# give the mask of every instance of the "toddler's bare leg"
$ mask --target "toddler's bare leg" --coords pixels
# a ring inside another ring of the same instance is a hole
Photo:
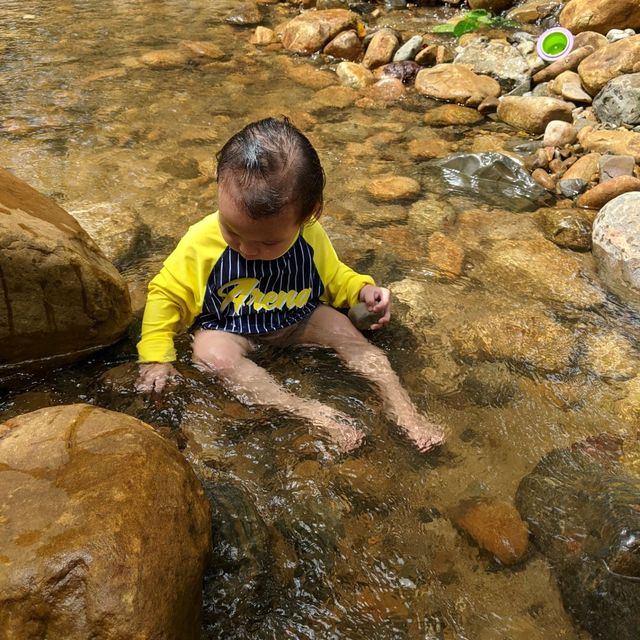
[[[207,330],[198,330],[193,339],[193,362],[198,368],[218,376],[228,389],[244,404],[272,406],[283,411],[297,415],[307,419],[328,435],[335,444],[345,451],[353,450],[361,443],[362,433],[353,425],[353,421],[344,414],[315,400],[299,398],[286,390],[265,370],[249,359],[247,355],[253,348],[251,342],[245,337],[221,331]]]
[[[442,443],[444,438],[442,429],[417,411],[392,368],[385,354],[371,343],[355,328],[347,317],[331,307],[323,305],[316,309],[301,331],[295,334],[296,342],[326,346],[334,349],[349,368],[373,382],[377,387],[383,399],[385,411],[405,432],[421,451],[426,451]]]

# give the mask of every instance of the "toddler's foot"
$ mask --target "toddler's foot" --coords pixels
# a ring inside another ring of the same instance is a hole
[[[445,438],[442,428],[414,410],[407,414],[395,415],[398,424],[408,437],[415,445],[420,452],[427,452],[443,444]]]
[[[333,444],[343,452],[349,452],[358,448],[362,443],[364,435],[355,425],[355,421],[347,415],[328,406],[318,403],[314,408],[313,413],[306,416],[321,432],[327,435]]]

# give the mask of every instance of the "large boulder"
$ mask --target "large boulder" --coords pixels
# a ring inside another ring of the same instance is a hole
[[[124,280],[74,218],[53,202],[6,171],[0,169],[0,217],[0,279],[3,290],[0,305],[0,377],[45,359],[51,365],[76,360],[90,351],[114,342],[123,335],[130,321],[130,299]]]
[[[630,302],[640,308],[640,218],[638,214],[640,207],[640,190],[620,195],[606,204],[599,212],[594,222],[592,239],[593,245],[593,253],[597,261],[599,274],[608,288],[625,300]]]
[[[356,28],[358,15],[346,9],[328,9],[317,11],[306,11],[286,24],[282,32],[282,44],[288,50],[295,53],[310,54],[320,50],[340,32]]]
[[[629,28],[636,29],[640,26],[640,4],[635,0],[569,0],[563,9],[559,17],[560,24],[575,34],[585,31],[593,31],[603,34],[614,28],[621,29]]]
[[[87,638],[162,638],[166,640],[183,640],[200,638],[201,589],[210,543],[210,512],[203,488],[180,453],[146,424],[128,416],[87,405],[80,404],[46,408],[11,419],[0,426],[0,542],[2,566],[0,573],[0,632],[3,638],[83,640]]]
[[[618,76],[640,72],[640,34],[610,44],[597,50],[586,58],[579,64],[578,69],[582,84],[589,94],[595,96],[609,81]]]

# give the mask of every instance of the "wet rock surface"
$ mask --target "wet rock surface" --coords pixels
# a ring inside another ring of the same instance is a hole
[[[42,409],[5,422],[0,428],[0,481],[3,561],[0,623],[6,637],[33,638],[142,637],[162,637],[174,640],[199,637],[201,608],[201,583],[209,545],[209,509],[200,483],[177,450],[145,424],[127,416],[84,404]]]
[[[0,268],[4,293],[3,304],[0,308],[0,358],[7,374],[30,367],[29,362],[48,359],[49,365],[77,360],[93,350],[112,343],[122,336],[130,320],[130,299],[124,280],[74,218],[53,202],[4,170],[0,170],[1,194],[0,239],[1,251]]]
[[[518,162],[503,154],[493,153],[463,154],[450,154],[442,160],[433,161],[430,165],[433,171],[440,173],[450,187],[465,193],[472,192],[489,203],[496,202],[501,198],[509,199],[514,210],[525,211],[549,200],[549,196],[528,174]]]
[[[584,447],[555,450],[545,456],[531,473],[521,483],[516,494],[516,505],[531,530],[534,543],[551,561],[567,608],[580,624],[596,638],[616,637],[627,640],[635,638],[640,620],[640,593],[637,580],[640,576],[638,501],[640,494],[640,480],[614,461],[615,452],[600,449],[603,444],[596,441]]]

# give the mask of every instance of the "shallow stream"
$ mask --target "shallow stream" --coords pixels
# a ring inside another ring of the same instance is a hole
[[[104,249],[139,291],[189,226],[217,207],[213,157],[224,141],[246,123],[270,115],[286,114],[311,138],[328,174],[324,223],[343,260],[385,284],[398,283],[395,324],[370,338],[384,349],[416,403],[447,429],[448,443],[438,454],[419,455],[383,417],[373,390],[342,367],[332,354],[319,350],[290,353],[266,350],[256,355],[290,390],[334,404],[356,416],[369,436],[364,448],[353,456],[330,457],[305,424],[270,412],[247,409],[189,366],[188,340],[180,340],[182,387],[162,405],[147,404],[133,393],[133,339],[95,356],[87,363],[52,373],[25,391],[0,396],[0,419],[53,403],[91,402],[146,418],[180,446],[201,476],[241,487],[269,527],[270,543],[255,551],[269,576],[253,576],[244,592],[229,574],[207,591],[204,638],[430,639],[515,640],[585,638],[566,613],[550,566],[534,549],[514,568],[503,567],[455,525],[458,506],[469,500],[512,501],[519,482],[547,451],[604,431],[624,437],[634,435],[638,423],[626,409],[640,370],[640,320],[623,304],[600,290],[591,254],[570,254],[579,264],[575,283],[550,279],[522,265],[539,261],[534,240],[544,242],[530,213],[488,206],[470,196],[453,195],[428,167],[408,154],[409,141],[436,135],[463,151],[496,150],[517,142],[507,128],[487,120],[479,125],[426,130],[421,114],[435,104],[414,95],[385,108],[325,105],[315,97],[331,80],[323,59],[303,59],[248,44],[252,29],[224,21],[239,5],[231,0],[106,0],[66,1],[4,0],[0,18],[0,164],[77,216],[89,231],[113,239]],[[213,42],[224,51],[224,58],[205,64],[155,70],[136,61],[148,51],[175,48],[180,40]],[[366,194],[367,180],[389,172],[419,180],[423,193],[417,202],[381,204]],[[548,332],[532,328],[544,356],[516,357],[518,350],[491,343],[494,327],[515,341],[528,331],[528,318],[552,320],[563,343],[557,348]],[[441,272],[428,261],[428,237],[437,231],[455,240],[464,252],[464,273],[457,278]],[[409,35],[427,28],[444,9],[395,11],[387,20]],[[263,6],[265,25],[274,25],[295,13],[288,5]],[[463,337],[467,325],[486,332],[483,345]]]

